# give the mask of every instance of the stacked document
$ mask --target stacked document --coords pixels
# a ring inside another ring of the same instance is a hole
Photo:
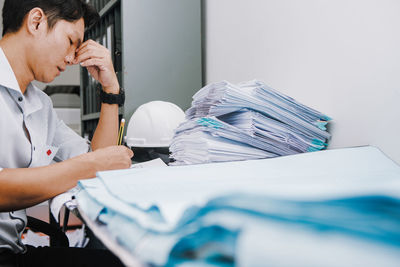
[[[259,81],[252,81],[235,85],[224,81],[205,86],[193,96],[192,107],[186,111],[187,121],[178,127],[170,148],[171,156],[175,161],[174,165],[190,164],[211,162],[273,157],[322,150],[327,147],[327,143],[331,136],[326,130],[326,125],[331,119],[325,115],[298,102],[293,99],[278,92]],[[236,150],[230,150],[231,140],[239,147],[243,146],[243,151],[235,156]],[[268,153],[263,155],[251,153],[247,154],[249,146]],[[212,150],[209,145],[211,138],[213,143],[218,142],[218,151]],[[192,145],[194,138],[198,144],[205,144],[197,148]],[[203,157],[192,157],[199,154],[209,156]],[[207,132],[200,136],[197,132]]]
[[[212,162],[233,161],[242,160],[243,158],[250,159],[255,159],[266,158],[276,156],[275,154],[259,149],[249,145],[228,139],[222,139],[225,141],[221,141],[220,135],[214,136],[209,132],[207,128],[195,125],[198,129],[198,131],[192,132],[189,136],[188,134],[178,135],[175,140],[175,142],[169,147],[173,152],[172,157],[181,159],[182,163],[189,164],[198,164],[206,162]],[[186,149],[186,146],[190,146],[190,150]],[[203,128],[204,132],[200,130]],[[190,121],[186,122],[190,124]],[[170,164],[174,165],[175,163]]]
[[[265,160],[257,160],[146,169],[135,169],[100,172],[95,179],[79,181],[80,190],[76,197],[81,213],[107,228],[110,237],[117,242],[137,260],[151,266],[264,266],[266,262],[270,266],[400,266],[400,167],[374,147],[360,147],[307,153]]]

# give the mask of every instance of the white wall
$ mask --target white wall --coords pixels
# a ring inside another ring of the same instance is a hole
[[[400,164],[400,125],[397,120],[400,115],[400,1],[396,0],[228,0],[206,0],[206,83],[222,80],[237,82],[258,78],[278,90],[334,118],[329,129],[333,135],[329,148],[365,145],[368,144],[377,146],[393,159]]]

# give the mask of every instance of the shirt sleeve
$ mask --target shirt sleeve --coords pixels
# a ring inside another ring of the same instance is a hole
[[[54,160],[58,162],[89,152],[91,149],[90,142],[80,136],[63,122],[62,120],[57,120],[56,132],[55,133],[52,145],[59,148]]]

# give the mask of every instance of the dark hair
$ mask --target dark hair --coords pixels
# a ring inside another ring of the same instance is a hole
[[[99,20],[99,15],[93,6],[87,4],[85,0],[5,0],[2,12],[3,20],[3,36],[7,33],[17,32],[21,28],[24,18],[33,8],[37,7],[42,9],[47,17],[49,29],[50,29],[60,20],[65,20],[71,22],[84,18],[85,27],[90,27]]]

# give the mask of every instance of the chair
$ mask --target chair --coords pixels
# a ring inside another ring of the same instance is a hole
[[[28,221],[27,225],[32,231],[36,232],[40,232],[48,236],[50,240],[50,247],[69,247],[69,241],[65,233],[66,229],[66,226],[68,222],[69,212],[66,211],[64,218],[64,226],[60,228],[59,222],[58,224],[50,212],[50,223],[45,222],[31,216],[27,216]]]

